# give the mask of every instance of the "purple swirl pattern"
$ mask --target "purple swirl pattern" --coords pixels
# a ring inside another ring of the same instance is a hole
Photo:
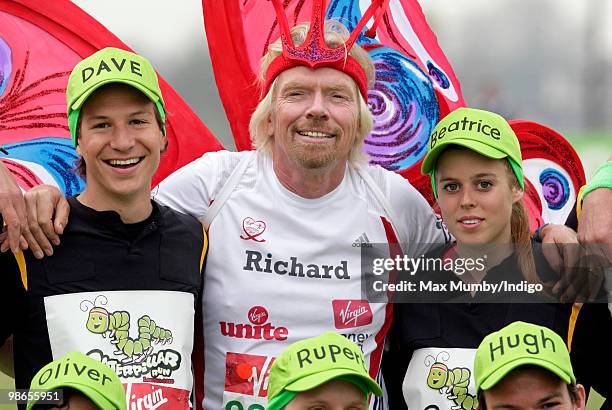
[[[450,81],[443,71],[438,68],[429,60],[427,63],[427,68],[430,76],[441,88],[448,89],[450,85]]]
[[[542,187],[542,194],[549,208],[553,210],[559,210],[563,208],[569,200],[570,190],[570,185],[566,177],[557,170],[552,168],[546,168],[540,173],[539,181]]]
[[[0,95],[2,95],[11,77],[12,71],[11,54],[11,49],[4,40],[0,36]]]
[[[389,170],[400,172],[407,169],[416,163],[426,154],[429,136],[438,119],[439,112],[436,97],[430,78],[412,61],[403,55],[388,47],[378,47],[369,52],[376,66],[376,82],[374,88],[368,94],[369,106],[374,118],[373,130],[365,141],[365,152],[371,157],[371,163],[380,165]]]

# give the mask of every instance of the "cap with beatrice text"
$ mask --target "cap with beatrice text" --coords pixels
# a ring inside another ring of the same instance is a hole
[[[474,366],[474,372],[476,391],[490,389],[503,379],[511,371],[521,366],[530,365],[541,367],[555,374],[567,384],[575,383],[576,379],[573,372],[567,347],[561,337],[553,331],[543,326],[517,321],[496,332],[490,334],[485,337],[477,349]]]
[[[156,106],[164,123],[165,119],[165,111],[163,99],[156,72],[150,62],[145,58],[129,51],[111,47],[107,47],[80,61],[71,72],[66,90],[68,121],[74,145],[77,146],[76,135],[76,130],[81,107],[90,95],[103,85],[111,83],[124,83],[137,89],[147,96]]]
[[[79,352],[72,352],[42,367],[34,377],[31,383],[30,390],[42,390],[47,391],[60,388],[71,388],[80,392],[96,404],[100,409],[117,410],[125,410],[127,406],[124,389],[120,380],[113,370],[108,366]],[[27,405],[27,410],[31,409],[37,402],[29,401]]]
[[[423,174],[429,174],[432,179],[432,187],[437,198],[434,175],[438,158],[449,145],[457,145],[465,147],[489,158],[497,159],[508,158],[511,166],[522,188],[524,188],[522,165],[522,156],[518,138],[506,120],[496,113],[472,108],[462,107],[455,110],[439,121],[430,135],[428,151],[423,161],[421,169]]]
[[[278,410],[285,406],[297,393],[310,390],[335,379],[345,380],[354,384],[367,395],[373,393],[378,396],[383,395],[380,387],[370,376],[367,370],[363,354],[359,346],[337,333],[328,332],[316,337],[299,341],[289,346],[274,362],[270,371],[268,390],[268,410]]]

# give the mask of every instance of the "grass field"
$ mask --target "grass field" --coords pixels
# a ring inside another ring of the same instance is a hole
[[[612,154],[612,131],[607,132],[591,133],[584,134],[568,135],[568,139],[580,157],[584,167],[587,180],[591,178],[598,166],[605,162]]]

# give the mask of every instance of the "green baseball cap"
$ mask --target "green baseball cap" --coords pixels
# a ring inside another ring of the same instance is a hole
[[[113,370],[105,364],[87,356],[80,352],[72,352],[42,367],[34,377],[30,386],[30,390],[42,390],[47,391],[60,388],[72,388],[84,394],[101,409],[118,410],[125,410],[127,406],[124,389],[120,380]],[[37,402],[29,401],[27,405],[27,410],[31,410]]]
[[[156,105],[163,123],[165,122],[165,111],[163,99],[156,72],[150,62],[145,58],[129,51],[111,47],[107,47],[80,61],[74,68],[70,74],[66,90],[68,122],[74,145],[77,146],[76,133],[78,120],[82,106],[92,93],[105,84],[114,83],[124,83],[137,89],[144,94]],[[165,127],[163,131],[165,136]]]
[[[450,144],[462,146],[474,151],[486,157],[497,159],[507,158],[522,189],[524,189],[522,166],[522,156],[519,142],[514,132],[507,121],[498,114],[473,108],[461,107],[448,114],[434,128],[429,139],[429,148],[421,167],[422,173],[430,175],[434,194],[437,199],[437,194],[435,182],[435,170],[438,158]]]
[[[526,365],[533,365],[541,367],[555,374],[567,384],[575,383],[576,379],[573,373],[568,350],[563,340],[557,333],[543,326],[517,321],[496,332],[487,335],[478,347],[475,358],[474,371],[476,391],[490,389],[503,379],[507,374],[518,367]]]
[[[335,379],[345,380],[354,384],[367,395],[373,393],[378,396],[382,395],[381,387],[371,378],[366,367],[363,353],[359,347],[345,337],[333,332],[327,332],[319,336],[299,341],[291,345],[276,358],[270,370],[268,390],[268,410],[280,410],[300,392],[308,391]]]

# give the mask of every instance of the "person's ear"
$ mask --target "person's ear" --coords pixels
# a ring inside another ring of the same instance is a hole
[[[524,196],[524,192],[520,187],[516,186],[512,187],[513,203],[515,203],[521,200],[522,200],[523,196]]]
[[[80,142],[80,138],[78,138],[77,141],[76,151],[78,155],[82,157],[81,146],[79,143]]]
[[[270,115],[269,113],[266,120],[266,135],[270,137],[272,137],[274,134],[274,130],[272,114],[271,112]]]
[[[584,409],[586,405],[586,394],[584,386],[580,384],[576,384],[576,399],[574,403],[574,409],[577,410],[584,410]]]
[[[161,148],[160,153],[164,153],[167,149],[168,145],[168,140],[166,135],[164,135],[163,131],[160,130],[160,144]]]

